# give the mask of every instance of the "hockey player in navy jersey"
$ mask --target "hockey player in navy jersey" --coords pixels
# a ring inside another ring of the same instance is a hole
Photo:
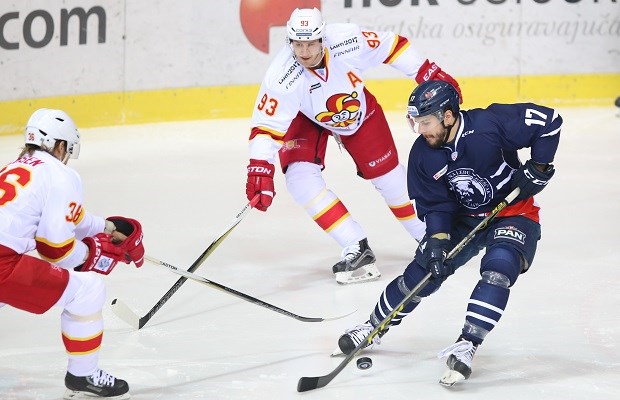
[[[562,119],[554,109],[534,104],[493,104],[485,109],[459,110],[459,94],[448,82],[430,81],[421,84],[412,92],[408,104],[408,120],[417,137],[410,152],[408,167],[408,195],[415,200],[418,214],[427,224],[426,234],[412,261],[403,272],[385,288],[367,322],[346,331],[340,338],[338,344],[341,351],[348,354],[359,344],[428,273],[432,274],[431,280],[409,304],[389,322],[389,327],[397,325],[420,304],[421,299],[437,291],[445,280],[480,251],[485,250],[480,265],[480,277],[471,294],[462,331],[456,342],[438,354],[440,358],[447,357],[448,369],[439,382],[448,387],[471,376],[473,355],[489,332],[496,326],[505,310],[511,289],[521,274],[527,272],[532,264],[540,237],[539,208],[533,196],[545,188],[555,171],[552,163],[558,146]],[[498,204],[517,186],[520,190],[518,197],[503,210],[452,259],[446,260],[446,255],[458,243]],[[523,165],[519,160],[517,150],[530,148],[530,157]],[[371,342],[378,345],[379,335]]]

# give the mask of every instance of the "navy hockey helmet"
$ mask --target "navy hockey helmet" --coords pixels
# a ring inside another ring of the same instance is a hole
[[[420,117],[433,114],[436,115],[439,120],[443,120],[443,117],[446,110],[450,110],[456,115],[459,111],[459,95],[455,88],[448,82],[436,80],[430,80],[422,83],[413,90],[409,98],[407,110],[409,118]]]

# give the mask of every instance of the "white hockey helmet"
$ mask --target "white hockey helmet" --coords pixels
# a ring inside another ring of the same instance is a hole
[[[296,8],[292,13],[287,25],[287,34],[289,41],[293,40],[304,41],[311,41],[323,38],[325,25],[320,11],[316,8],[309,9],[309,8],[302,9]]]
[[[67,142],[67,153],[70,158],[78,159],[80,148],[80,136],[74,121],[63,111],[59,110],[42,108],[35,111],[28,120],[25,133],[25,144],[31,144],[36,145],[47,151],[51,151],[54,147],[57,140],[62,140]]]

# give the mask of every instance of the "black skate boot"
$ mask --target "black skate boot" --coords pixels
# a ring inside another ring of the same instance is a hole
[[[478,345],[460,336],[454,344],[443,350],[438,355],[439,358],[448,357],[446,362],[448,369],[441,378],[439,383],[444,386],[451,386],[460,381],[468,379],[472,372],[471,368],[473,357],[477,349]]]
[[[81,399],[102,398],[118,400],[124,400],[130,398],[128,385],[126,381],[118,379],[102,370],[98,369],[91,376],[79,377],[67,372],[65,379],[65,385],[67,389],[64,396],[64,400]]]
[[[343,259],[333,266],[333,272],[336,276],[337,283],[342,284],[356,283],[366,281],[370,281],[378,279],[381,275],[375,264],[375,256],[368,244],[367,239],[363,239],[357,243],[343,249],[341,257]]]
[[[347,355],[351,353],[361,342],[365,340],[369,333],[373,331],[374,329],[373,325],[368,321],[349,329],[348,328],[338,341],[338,346],[341,352]],[[380,339],[387,331],[387,329],[372,338],[371,345],[379,345],[381,341]],[[369,347],[368,343],[363,347]]]

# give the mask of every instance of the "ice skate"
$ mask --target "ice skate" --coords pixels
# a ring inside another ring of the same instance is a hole
[[[380,273],[375,265],[375,258],[374,254],[368,245],[367,239],[363,239],[357,243],[343,249],[342,254],[342,260],[333,266],[333,272],[336,276],[337,283],[342,284],[356,283],[360,282],[376,280],[380,277]]]
[[[472,372],[471,366],[473,358],[478,346],[475,344],[465,339],[461,336],[454,344],[441,351],[438,355],[439,358],[448,357],[446,362],[448,369],[443,375],[439,381],[441,385],[449,387],[460,381],[468,379]]]
[[[68,372],[65,377],[65,385],[67,389],[63,397],[65,400],[84,399],[103,398],[113,400],[121,400],[130,399],[129,388],[126,381],[118,379],[102,370],[98,369],[92,375],[83,377],[75,376]]]
[[[338,351],[347,355],[351,353],[362,341],[366,340],[367,336],[375,329],[369,321],[368,321],[351,329],[347,329],[343,335],[342,334],[338,341],[338,349],[336,349],[332,355],[339,355]],[[373,337],[371,343],[363,347],[368,347],[370,344],[375,345],[380,345],[381,337],[388,331],[385,330]]]

